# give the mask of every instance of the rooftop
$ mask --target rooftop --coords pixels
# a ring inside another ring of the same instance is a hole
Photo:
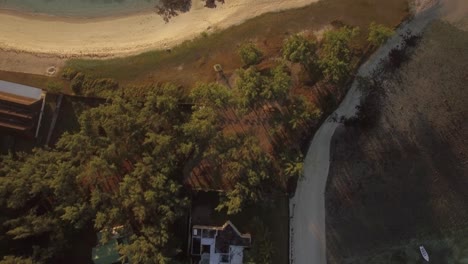
[[[243,264],[243,249],[250,246],[251,242],[251,238],[250,234],[241,234],[233,224],[229,220],[222,226],[212,226],[194,225],[192,229],[192,254],[199,263],[214,264],[224,263],[229,264]]]
[[[41,89],[24,85],[0,80],[0,97],[5,97],[5,99],[16,100],[21,101],[18,103],[31,101],[34,102],[41,99],[42,90]]]

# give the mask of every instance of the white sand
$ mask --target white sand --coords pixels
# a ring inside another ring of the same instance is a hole
[[[169,23],[165,23],[162,18],[153,12],[120,17],[101,19],[83,19],[63,18],[29,15],[20,15],[9,13],[0,13],[0,49],[6,51],[16,51],[40,54],[53,54],[62,57],[70,57],[83,56],[98,57],[121,56],[153,49],[170,47],[185,40],[194,38],[209,28],[213,29],[223,29],[264,13],[305,6],[318,0],[226,0],[225,5],[219,4],[216,9],[203,8],[204,2],[199,0],[193,0],[192,10],[173,18]]]

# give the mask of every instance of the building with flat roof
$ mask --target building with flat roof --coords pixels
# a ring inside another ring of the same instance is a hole
[[[195,225],[192,227],[191,240],[191,252],[194,263],[201,264],[243,264],[243,256],[244,249],[250,247],[251,243],[251,238],[250,234],[241,234],[235,226],[228,220],[224,225],[219,227],[215,226],[209,226]]]
[[[44,101],[45,94],[41,89],[15,83],[8,82],[0,80],[0,131],[3,132],[18,134],[30,137],[37,137],[37,135],[44,107],[45,99]]]

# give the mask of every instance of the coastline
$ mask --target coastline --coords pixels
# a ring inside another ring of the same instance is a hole
[[[60,17],[0,10],[0,50],[8,52],[15,52],[33,54],[39,56],[54,56],[62,59],[81,57],[104,58],[127,56],[151,50],[168,48],[194,38],[205,32],[224,29],[236,25],[261,14],[306,6],[318,0],[230,0],[214,9],[205,8],[203,2],[195,0],[191,10],[171,19],[170,23],[165,23],[161,17],[152,11],[98,18],[86,18]]]
[[[0,8],[0,16],[4,15],[18,17],[25,19],[37,21],[54,21],[72,23],[82,23],[97,22],[111,20],[133,16],[149,15],[155,13],[155,9],[147,10],[120,12],[116,14],[106,14],[99,16],[65,15],[58,15],[25,11],[7,8]]]

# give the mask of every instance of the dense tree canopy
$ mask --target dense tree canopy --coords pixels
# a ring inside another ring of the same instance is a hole
[[[170,256],[174,254],[177,247],[170,230],[177,219],[183,215],[189,201],[181,195],[181,184],[182,178],[180,164],[186,157],[180,138],[183,134],[176,125],[184,121],[185,117],[177,106],[182,97],[177,87],[167,85],[161,89],[155,89],[149,93],[144,100],[113,98],[112,102],[84,112],[80,119],[81,130],[76,133],[64,135],[58,143],[56,150],[44,150],[38,149],[29,155],[9,156],[2,157],[2,168],[0,172],[0,205],[2,209],[11,211],[10,219],[4,223],[8,226],[7,236],[14,240],[36,239],[41,246],[31,253],[35,260],[47,262],[60,256],[66,246],[67,234],[74,230],[79,230],[88,222],[93,221],[96,230],[108,230],[117,225],[130,226],[134,234],[130,244],[122,246],[121,253],[136,263],[163,263]]]
[[[220,210],[226,209],[228,214],[235,214],[241,211],[244,206],[249,203],[260,201],[263,197],[268,187],[265,183],[270,177],[272,170],[272,157],[261,149],[258,139],[252,136],[240,135],[235,135],[231,136],[225,136],[218,139],[205,153],[204,157],[213,162],[216,169],[216,174],[221,175],[226,178],[232,187],[222,197],[221,201],[217,209]]]
[[[348,77],[351,69],[351,53],[350,42],[358,34],[358,28],[343,27],[337,30],[332,30],[325,33],[322,45],[320,64],[324,74],[330,81],[337,83],[341,82]]]
[[[260,102],[260,95],[264,88],[264,82],[263,78],[258,70],[254,67],[250,67],[245,70],[243,69],[239,69],[238,72],[239,77],[237,81],[237,85],[238,97],[237,95],[239,106],[242,108],[248,108],[253,107]]]
[[[188,140],[187,145],[191,147],[195,152],[193,153],[196,155],[200,154],[201,150],[210,140],[218,135],[222,128],[221,124],[222,112],[233,104],[232,92],[225,87],[215,83],[210,83],[208,84],[199,84],[191,91],[190,96],[194,103],[193,110],[190,120],[182,125],[183,131]]]
[[[246,70],[242,69],[238,70],[239,77],[237,81],[237,99],[239,108],[245,112],[249,112],[250,109],[254,109],[268,101],[282,101],[288,97],[291,86],[291,79],[289,75],[286,71],[286,68],[282,63],[272,69],[269,74],[262,75],[255,67],[250,67]]]
[[[300,63],[304,65],[305,67],[309,67],[311,63],[317,59],[316,53],[317,47],[316,43],[305,38],[304,36],[296,34],[288,38],[284,41],[283,48],[283,58],[292,62]]]

